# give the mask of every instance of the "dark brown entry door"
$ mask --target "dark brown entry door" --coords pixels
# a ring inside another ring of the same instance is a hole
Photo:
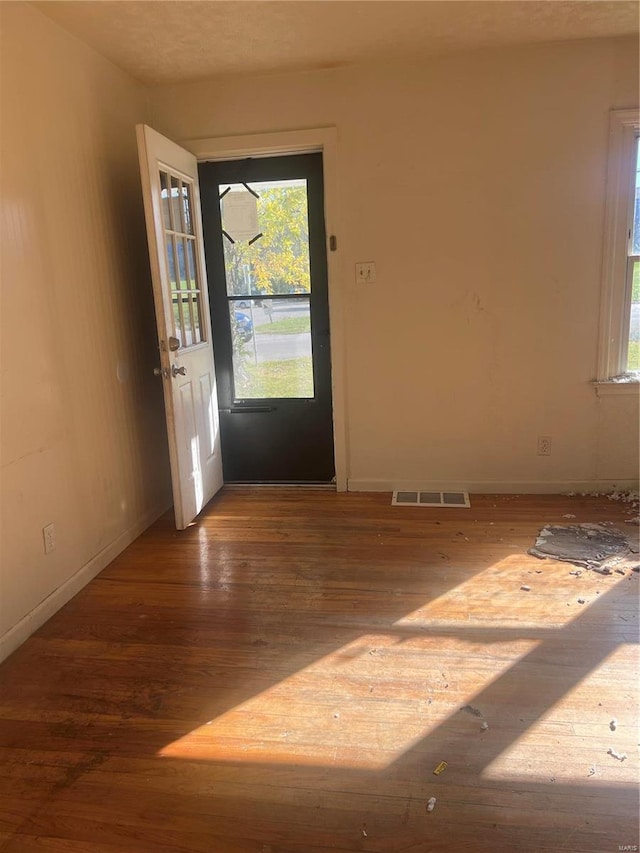
[[[334,463],[326,247],[321,153],[199,164],[199,172],[206,261],[210,279],[210,303],[218,387],[224,482],[332,482],[335,472]]]

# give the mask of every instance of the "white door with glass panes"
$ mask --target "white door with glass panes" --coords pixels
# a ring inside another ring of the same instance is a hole
[[[137,136],[159,345],[160,363],[155,372],[163,382],[176,526],[184,530],[223,484],[218,407],[207,284],[203,245],[196,157],[145,125],[137,125]]]

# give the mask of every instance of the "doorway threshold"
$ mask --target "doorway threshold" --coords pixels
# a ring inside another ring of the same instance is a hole
[[[255,488],[275,488],[280,487],[285,488],[316,489],[322,489],[336,491],[336,483],[319,482],[273,481],[244,482],[224,482],[224,488],[232,489]]]

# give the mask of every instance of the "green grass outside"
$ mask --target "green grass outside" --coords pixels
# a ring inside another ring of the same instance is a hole
[[[632,302],[640,302],[640,263],[636,262],[635,261],[634,266],[632,284]]]
[[[284,398],[313,397],[314,392],[312,370],[312,360],[310,356],[296,359],[266,362],[256,365],[245,365],[245,378],[237,377],[235,383],[236,398]]]
[[[256,334],[296,334],[310,331],[310,319],[308,315],[303,317],[291,317],[266,323],[255,327]]]

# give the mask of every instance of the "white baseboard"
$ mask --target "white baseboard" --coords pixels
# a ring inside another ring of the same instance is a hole
[[[357,492],[391,492],[395,490],[410,491],[465,491],[471,494],[563,494],[570,492],[583,493],[606,493],[616,491],[624,491],[637,490],[639,486],[637,479],[578,481],[446,481],[355,479],[348,479],[348,491]]]
[[[0,637],[0,662],[6,658],[14,651],[32,634],[123,551],[129,545],[163,514],[167,511],[168,507],[148,512],[137,522],[121,534],[111,543],[104,548],[11,628]]]

